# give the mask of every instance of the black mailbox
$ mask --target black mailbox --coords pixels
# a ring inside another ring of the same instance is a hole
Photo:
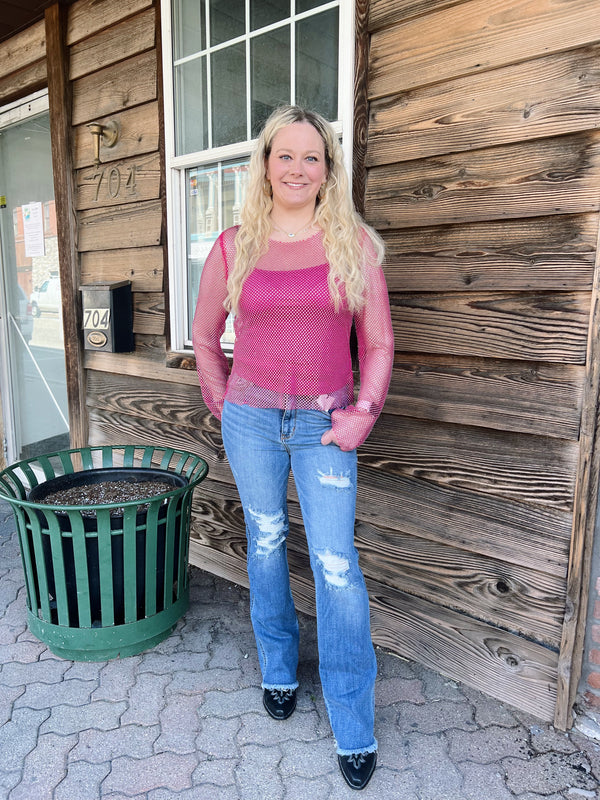
[[[84,345],[85,349],[109,352],[131,352],[134,348],[132,294],[130,280],[108,283],[100,282],[81,286],[83,319]]]

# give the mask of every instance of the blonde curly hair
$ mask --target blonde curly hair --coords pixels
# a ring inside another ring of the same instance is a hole
[[[265,124],[249,163],[246,198],[240,216],[240,226],[235,238],[236,250],[235,262],[227,283],[228,294],[225,304],[228,310],[237,312],[244,281],[252,271],[259,258],[267,252],[271,225],[269,216],[273,206],[272,193],[266,177],[266,161],[270,154],[274,137],[281,129],[296,122],[307,122],[315,128],[323,140],[327,173],[327,180],[317,199],[314,222],[323,230],[323,243],[329,265],[329,291],[337,312],[342,298],[340,287],[344,286],[344,297],[348,307],[354,313],[364,305],[365,279],[363,270],[368,250],[374,253],[376,263],[382,263],[384,251],[383,242],[374,230],[365,224],[354,208],[351,200],[341,147],[334,129],[321,115],[297,106],[283,106],[274,111]],[[365,250],[365,237],[371,240],[373,247]]]

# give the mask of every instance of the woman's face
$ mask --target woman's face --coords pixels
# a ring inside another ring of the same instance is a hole
[[[317,130],[309,122],[294,122],[278,131],[273,139],[270,154],[266,160],[266,176],[272,185],[274,209],[283,211],[314,210],[319,189],[328,176],[325,160],[325,149],[323,140]]]

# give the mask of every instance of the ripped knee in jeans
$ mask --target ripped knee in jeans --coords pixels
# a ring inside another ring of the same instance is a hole
[[[316,556],[323,571],[326,583],[333,587],[340,588],[346,588],[350,586],[349,578],[350,564],[348,558],[331,552],[329,549],[322,552],[316,552]]]
[[[256,555],[264,556],[268,556],[272,554],[285,543],[287,532],[286,518],[283,509],[273,512],[260,512],[250,508],[248,510],[258,530],[255,540],[256,548]]]

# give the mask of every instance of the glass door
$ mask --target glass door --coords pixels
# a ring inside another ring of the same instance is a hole
[[[39,92],[25,100],[0,109],[0,261],[1,283],[0,314],[0,352],[4,455],[7,463],[69,446],[68,417],[56,222],[47,93]]]

